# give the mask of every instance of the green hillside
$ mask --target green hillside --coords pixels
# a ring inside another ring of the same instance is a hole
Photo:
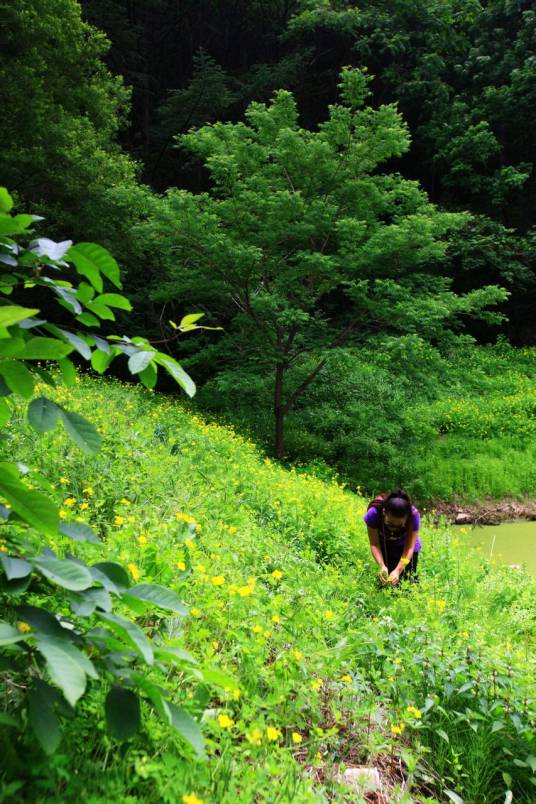
[[[21,406],[6,429],[9,451],[31,469],[48,478],[65,522],[83,519],[101,536],[101,544],[76,544],[76,554],[88,562],[122,561],[134,581],[161,584],[175,590],[188,606],[188,613],[160,620],[149,613],[137,615],[137,623],[157,644],[173,638],[193,659],[161,673],[159,682],[172,692],[173,700],[201,722],[206,757],[196,757],[190,741],[182,739],[145,705],[141,733],[123,742],[107,735],[103,705],[105,690],[92,686],[64,722],[64,737],[56,753],[46,758],[28,731],[2,728],[2,800],[112,802],[284,802],[363,801],[363,794],[339,783],[346,766],[375,766],[392,801],[431,801],[502,802],[510,788],[516,801],[536,800],[534,654],[536,584],[521,570],[468,562],[465,545],[445,527],[424,526],[420,583],[404,589],[379,590],[362,520],[366,502],[340,485],[278,467],[231,429],[204,422],[175,399],[140,388],[81,376],[71,388],[46,389],[48,396],[89,418],[103,434],[103,446],[95,456],[83,454],[61,429],[36,437]],[[59,556],[73,550],[73,541],[59,536],[48,543]],[[50,585],[50,604],[60,615],[73,616],[65,604]],[[17,696],[5,676],[5,711]],[[18,629],[30,628],[21,617]]]

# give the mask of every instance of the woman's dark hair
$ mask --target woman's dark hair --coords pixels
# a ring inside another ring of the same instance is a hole
[[[390,492],[383,500],[383,509],[394,516],[399,517],[406,517],[411,513],[412,507],[412,502],[410,497],[403,489],[397,488]]]

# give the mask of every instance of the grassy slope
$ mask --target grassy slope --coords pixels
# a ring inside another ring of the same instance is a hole
[[[396,800],[415,800],[416,792],[402,796],[415,780],[443,801],[443,787],[457,790],[467,801],[490,802],[504,794],[510,774],[513,791],[530,790],[531,762],[530,687],[534,674],[533,661],[535,584],[525,574],[485,565],[475,569],[466,564],[464,547],[444,529],[424,528],[421,584],[403,592],[377,590],[362,521],[365,502],[339,486],[278,468],[231,430],[203,423],[174,400],[118,383],[81,379],[72,390],[53,392],[69,409],[81,412],[103,429],[104,445],[97,457],[85,456],[59,431],[37,438],[19,417],[12,425],[12,453],[50,479],[68,517],[82,516],[102,531],[103,545],[81,547],[94,560],[119,557],[138,578],[171,585],[191,604],[190,618],[169,624],[202,663],[234,674],[240,692],[201,688],[179,676],[168,679],[179,701],[204,718],[210,761],[194,762],[187,749],[150,716],[144,734],[122,751],[106,737],[101,707],[89,697],[69,728],[70,736],[55,758],[45,761],[29,747],[24,793],[31,800],[140,801],[175,801],[194,793],[205,801],[320,801],[344,797],[333,778],[341,763],[376,763],[389,770],[396,790],[398,758],[403,756],[407,770]],[[226,727],[217,720],[224,713],[234,722]],[[193,540],[186,518],[197,522]]]

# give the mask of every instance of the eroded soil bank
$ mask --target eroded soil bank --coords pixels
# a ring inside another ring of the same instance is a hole
[[[491,525],[514,520],[536,520],[536,500],[529,499],[525,501],[513,500],[494,501],[490,500],[472,504],[460,504],[439,502],[430,508],[438,517],[444,517],[453,523],[461,525],[466,524],[487,524]]]

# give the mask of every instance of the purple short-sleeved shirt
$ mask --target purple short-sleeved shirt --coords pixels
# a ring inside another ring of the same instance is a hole
[[[364,521],[366,525],[372,528],[379,529],[381,522],[380,518],[381,514],[375,506],[372,506],[366,513],[364,516]],[[417,508],[412,505],[412,519],[413,531],[419,531],[420,525],[420,514]],[[401,538],[390,540],[392,544],[398,546],[403,546],[405,540],[405,536],[399,537]],[[418,552],[421,548],[422,544],[419,536],[417,536],[414,552]]]

